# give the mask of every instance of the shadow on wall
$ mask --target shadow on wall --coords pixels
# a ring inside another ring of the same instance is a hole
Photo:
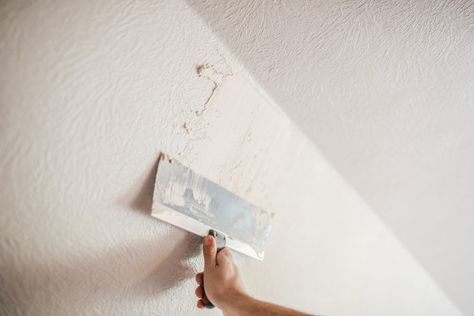
[[[0,300],[2,305],[6,307],[5,312],[19,310],[26,312],[35,312],[27,310],[30,306],[36,310],[41,306],[43,312],[50,308],[52,312],[57,312],[57,306],[68,306],[68,309],[77,309],[83,312],[86,305],[90,309],[98,308],[104,300],[115,301],[119,297],[124,296],[128,297],[132,296],[135,302],[142,300],[147,301],[161,295],[166,291],[176,287],[195,274],[193,267],[186,262],[199,253],[200,238],[189,234],[184,238],[173,244],[171,251],[164,256],[162,252],[150,251],[156,243],[167,244],[165,237],[160,241],[155,240],[135,243],[110,251],[93,254],[76,254],[66,257],[64,261],[56,260],[52,262],[39,262],[33,259],[20,266],[12,258],[2,266],[2,283],[14,291],[1,291]],[[135,253],[130,254],[132,247]]]
[[[166,223],[156,220],[159,225],[169,226],[171,232],[165,236],[165,240],[156,241],[159,244],[170,244],[169,240],[177,240],[168,235],[180,233],[185,234],[183,238],[173,245],[173,248],[166,258],[160,262],[152,272],[139,284],[133,290],[147,298],[154,293],[166,291],[175,287],[188,278],[193,277],[196,272],[192,267],[187,264],[188,260],[197,256],[200,254],[201,238],[193,234],[185,232]],[[152,208],[155,178],[159,165],[161,153],[148,173],[142,186],[138,193],[132,200],[129,206],[134,210],[149,216]]]
[[[0,312],[7,314],[19,311],[29,314],[36,314],[40,308],[42,314],[56,313],[60,305],[68,311],[76,310],[80,314],[104,309],[131,298],[134,304],[158,298],[167,291],[180,285],[189,278],[193,278],[197,270],[195,257],[200,253],[201,238],[149,217],[157,234],[132,235],[127,241],[123,236],[115,246],[107,239],[98,239],[94,247],[78,246],[80,248],[56,249],[57,256],[39,257],[32,257],[27,259],[7,258],[2,262],[2,271],[0,281],[9,291],[0,290]],[[151,209],[154,179],[158,165],[158,160],[152,167],[139,191],[126,208],[127,212],[134,211],[148,217]],[[143,229],[147,229],[148,225],[142,225]]]
[[[133,197],[131,203],[127,206],[142,213],[148,215],[150,214],[152,207],[154,187],[155,179],[159,164],[160,159],[158,154],[158,157],[150,170],[147,174],[145,180],[142,185],[137,195],[134,198]]]

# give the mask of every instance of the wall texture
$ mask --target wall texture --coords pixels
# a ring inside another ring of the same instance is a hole
[[[244,1],[190,0],[190,4],[232,50],[249,71],[365,200],[382,220],[429,272],[453,300],[469,315],[474,314],[474,282],[474,230],[474,158],[474,7],[471,1],[361,1]]]
[[[149,217],[157,154],[164,151],[253,202],[276,212],[275,224],[264,263],[237,256],[249,290],[261,297],[316,313],[335,315],[460,315],[428,275],[378,219],[367,205],[259,87],[186,3],[177,1],[147,2],[121,1],[3,1],[0,6],[0,118],[0,172],[2,179],[0,200],[0,315],[184,315],[201,314],[195,307],[193,274],[201,270],[200,239]]]

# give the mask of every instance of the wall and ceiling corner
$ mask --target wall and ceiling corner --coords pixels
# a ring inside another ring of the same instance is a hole
[[[277,2],[191,0],[187,1],[246,67],[252,75],[312,141],[411,253],[424,267],[455,303],[468,315],[474,314],[474,303],[472,299],[474,272],[474,236],[472,228],[474,224],[474,162],[474,88],[474,7],[471,1],[345,1],[285,1]]]
[[[134,314],[185,315],[202,314],[195,307],[193,274],[201,270],[200,239],[149,217],[157,154],[164,150],[211,179],[276,214],[264,263],[237,256],[249,290],[257,296],[315,313],[338,315],[461,315],[431,277],[394,234],[374,212],[373,202],[308,127],[309,121],[298,118],[289,108],[310,119],[322,132],[322,138],[337,145],[351,130],[352,119],[361,119],[366,107],[337,107],[350,96],[361,102],[366,95],[353,93],[368,81],[346,76],[348,91],[341,91],[331,63],[322,65],[308,54],[309,50],[331,60],[333,42],[316,41],[323,49],[298,46],[300,38],[284,32],[277,22],[283,9],[279,3],[265,4],[269,16],[260,19],[260,3],[249,11],[247,2],[221,4],[208,2],[160,1],[135,2],[127,0],[90,3],[74,1],[3,1],[0,5],[0,153],[1,190],[0,195],[0,315],[127,315]],[[390,100],[425,114],[415,106],[429,97],[414,90],[407,102],[402,87],[390,95]],[[375,171],[363,169],[382,164],[383,160],[360,162],[354,166],[372,176]],[[249,30],[234,38],[228,35],[238,20]],[[284,53],[301,52],[301,61],[283,62]],[[332,112],[322,115],[318,106],[330,96]],[[325,123],[338,114],[343,123],[331,131]],[[320,15],[336,4],[347,11],[351,2],[320,5]],[[338,51],[346,71],[352,74],[358,69]],[[454,69],[443,80],[464,89],[464,80],[454,81]],[[372,140],[368,131],[360,130],[356,144]],[[226,28],[211,18],[213,10],[230,24]],[[373,121],[363,123],[378,132],[383,124],[372,116]],[[467,60],[456,69],[468,77],[471,64]],[[346,160],[354,164],[355,145],[348,147]],[[353,33],[361,37],[357,42],[372,47],[366,33]],[[450,86],[439,93],[447,99],[456,91]],[[333,26],[324,32],[338,30],[347,24],[323,22]],[[292,23],[292,13],[302,8],[290,6],[286,23]],[[275,44],[272,29],[280,30],[283,38]],[[390,111],[396,119],[405,119],[405,111]],[[469,46],[460,34],[452,44]],[[312,14],[320,21],[315,11],[303,10],[301,17]],[[442,144],[448,147],[451,134],[446,134]],[[413,124],[405,124],[407,140]],[[467,93],[455,100],[473,100]],[[303,110],[311,96],[314,105]],[[406,151],[420,143],[406,143]],[[307,73],[302,71],[300,62],[305,62]],[[241,19],[246,14],[259,19]],[[366,96],[376,103],[376,94]],[[374,112],[385,115],[371,103]],[[253,29],[260,20],[261,31]],[[397,181],[406,182],[402,172]],[[308,76],[317,68],[317,77]],[[372,147],[363,147],[369,156]],[[404,200],[412,208],[413,199]],[[457,181],[471,181],[468,176]],[[460,138],[459,146],[468,138]]]

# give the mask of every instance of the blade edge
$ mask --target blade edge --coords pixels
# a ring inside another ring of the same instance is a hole
[[[264,254],[262,253],[257,253],[249,244],[233,238],[215,228],[202,223],[160,203],[159,208],[154,206],[153,207],[151,215],[156,218],[166,222],[172,225],[203,237],[207,235],[210,229],[213,229],[220,232],[226,236],[226,247],[230,248],[236,251],[261,261],[263,260]]]

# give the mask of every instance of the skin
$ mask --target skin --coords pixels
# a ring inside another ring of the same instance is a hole
[[[204,308],[204,302],[210,301],[216,306],[222,310],[226,316],[269,315],[283,316],[290,315],[300,316],[301,315],[308,315],[289,308],[258,300],[248,295],[243,286],[238,269],[232,258],[230,250],[225,248],[217,253],[216,242],[212,236],[205,236],[203,244],[204,268],[204,273],[198,273],[196,276],[196,282],[200,285],[196,288],[195,293],[198,298],[197,308]],[[202,286],[205,277],[205,295],[203,295]]]

